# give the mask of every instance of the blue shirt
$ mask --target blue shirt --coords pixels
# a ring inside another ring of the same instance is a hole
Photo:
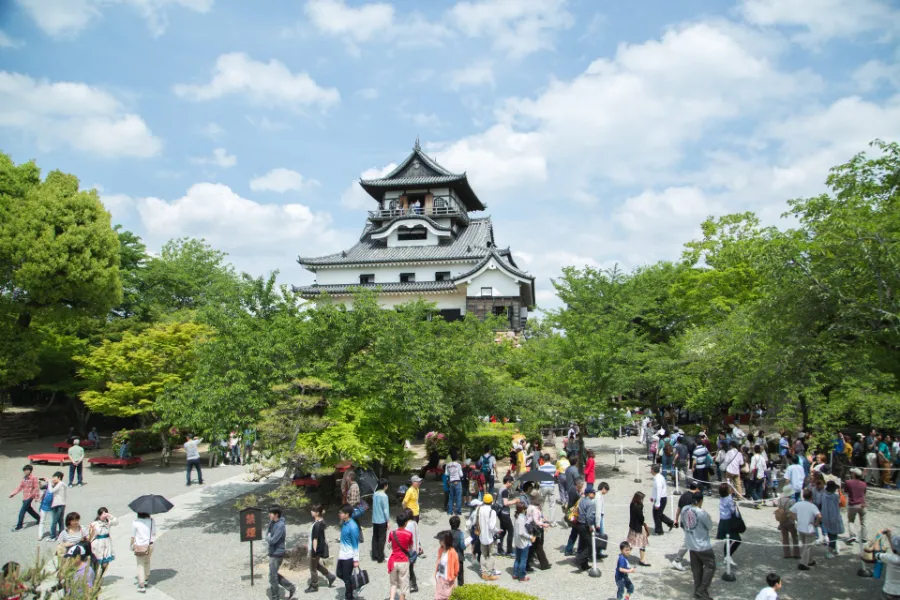
[[[40,510],[46,512],[51,511],[52,507],[53,493],[48,490],[44,494],[40,506]]]
[[[619,569],[629,569],[630,565],[628,561],[626,556],[620,554],[616,565],[615,574],[615,581],[619,582],[617,581],[628,579],[628,573],[622,573]]]
[[[341,526],[340,541],[340,547],[338,560],[350,560],[359,561],[359,543],[360,531],[358,526],[353,519],[349,519]]]
[[[381,490],[375,492],[373,496],[372,519],[372,524],[382,524],[387,523],[390,519],[388,498],[385,492]]]

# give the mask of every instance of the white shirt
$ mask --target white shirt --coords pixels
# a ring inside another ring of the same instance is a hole
[[[199,459],[200,457],[198,446],[202,440],[202,438],[197,438],[197,439],[189,441],[184,444],[184,448],[186,453],[186,459],[189,460],[195,459]]]
[[[792,464],[787,469],[784,475],[784,478],[789,481],[790,484],[795,493],[802,491],[805,474],[803,467],[798,464]]]
[[[146,546],[151,544],[155,539],[156,530],[152,518],[150,519],[135,519],[132,525],[132,536],[134,539],[134,546]]]
[[[654,507],[658,509],[661,505],[661,499],[667,497],[667,486],[665,478],[662,473],[658,473],[654,476],[653,485],[653,489],[651,493],[651,498],[654,502]]]
[[[500,530],[497,525],[497,514],[490,506],[480,505],[472,515],[472,526],[477,521],[480,531],[479,539],[482,544],[492,544],[494,540],[494,533]]]
[[[814,522],[816,516],[821,514],[818,508],[813,503],[803,500],[792,506],[790,510],[797,515],[797,528],[799,533],[810,534],[814,534],[816,529]]]
[[[772,588],[767,586],[760,591],[757,595],[755,600],[777,600],[777,595],[776,591]]]
[[[750,468],[750,472],[756,472],[757,478],[764,479],[767,467],[766,457],[762,454],[754,454],[751,459]]]
[[[437,572],[438,576],[446,580],[447,578],[448,552],[444,551],[442,554],[439,564]]]
[[[604,494],[598,490],[595,496],[595,526],[600,528],[604,512]]]
[[[733,448],[728,451],[723,462],[726,468],[726,472],[735,475],[739,474],[741,466],[744,464],[743,457],[739,450]]]
[[[50,486],[50,490],[53,495],[51,507],[65,506],[67,499],[67,490],[68,486],[61,480],[58,484]]]
[[[420,549],[418,534],[418,524],[414,520],[410,519],[406,524],[405,529],[411,533],[413,537],[413,545],[410,551],[414,550],[418,551],[419,547]]]
[[[462,474],[462,468],[458,462],[454,461],[446,464],[445,468],[445,472],[447,473],[449,482],[457,482],[461,480]]]

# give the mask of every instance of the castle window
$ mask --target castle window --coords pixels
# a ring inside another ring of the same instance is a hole
[[[361,274],[359,277],[359,281],[361,285],[364,284],[371,284],[375,283],[375,278],[374,274]]]
[[[482,287],[481,290],[480,295],[483,297],[492,297],[493,295],[493,288],[491,287]]]
[[[423,226],[416,227],[408,228],[402,227],[398,229],[398,240],[403,241],[427,240],[427,231]]]
[[[415,273],[401,273],[400,276],[400,282],[404,283],[408,283],[415,282]]]
[[[448,271],[441,272],[435,272],[435,281],[449,281],[451,278],[451,273]]]

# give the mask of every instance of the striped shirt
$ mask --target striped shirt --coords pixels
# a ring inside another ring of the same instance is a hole
[[[539,471],[540,471],[552,476],[556,474],[556,468],[553,464],[548,462],[538,467]],[[540,488],[548,488],[552,489],[555,485],[555,480],[550,480],[548,481],[540,481]]]
[[[76,544],[87,538],[88,534],[87,529],[83,527],[80,527],[80,531],[76,532],[72,532],[65,528],[58,536],[57,541],[68,546]]]

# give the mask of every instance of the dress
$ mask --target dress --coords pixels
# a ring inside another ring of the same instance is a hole
[[[91,551],[98,564],[105,565],[112,561],[115,558],[110,537],[110,527],[118,524],[118,520],[114,517],[110,516],[109,520],[96,520],[91,523],[90,528],[90,534],[94,536],[91,545]]]
[[[627,540],[631,547],[640,549],[648,546],[648,539],[644,525],[643,505],[639,504],[631,504],[630,509],[629,530]]]

